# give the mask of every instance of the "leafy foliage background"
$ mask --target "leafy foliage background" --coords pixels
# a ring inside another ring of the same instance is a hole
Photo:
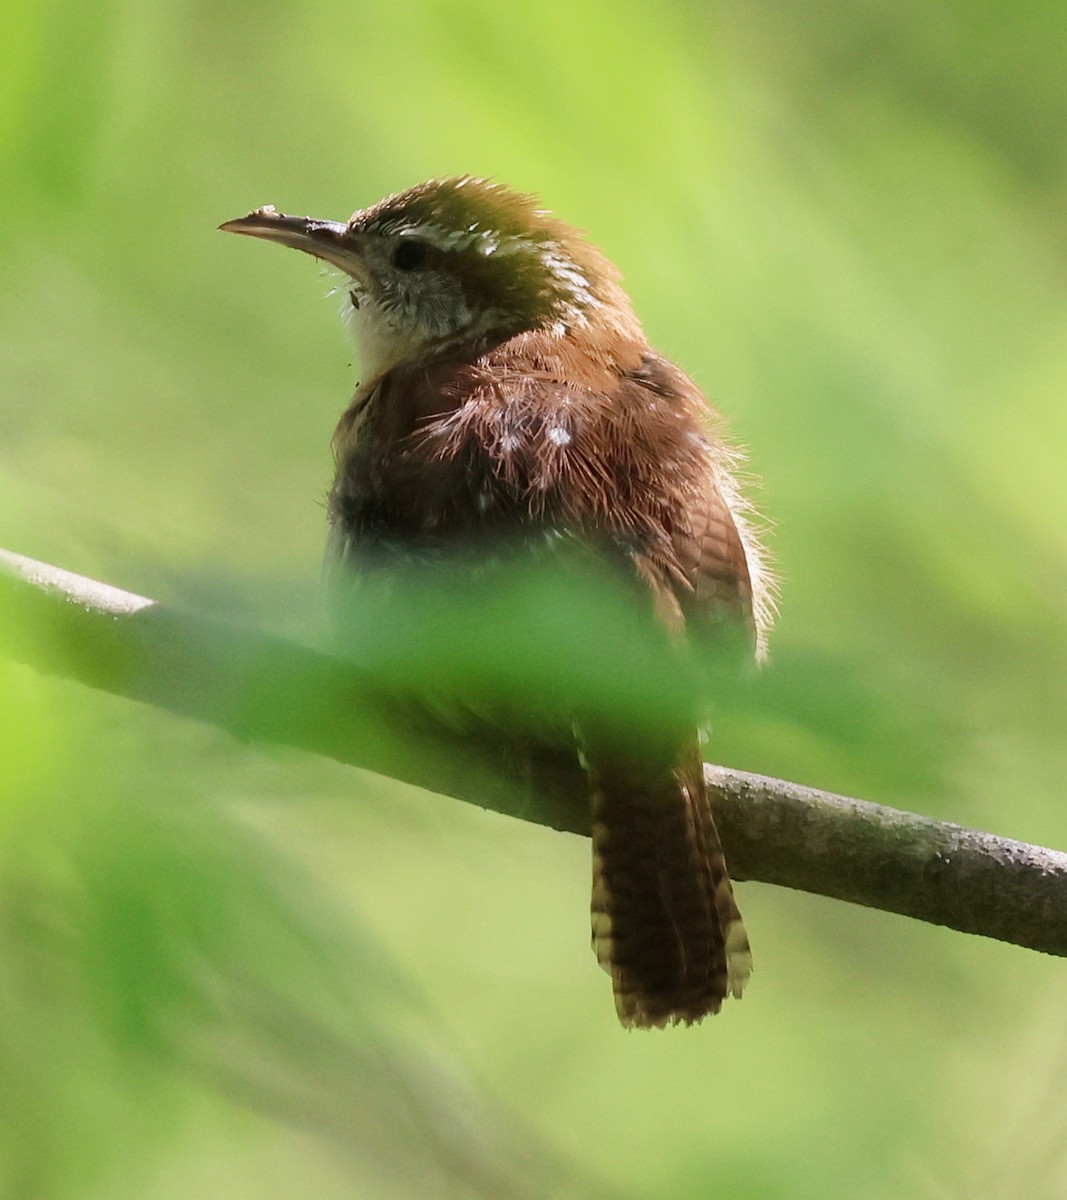
[[[716,724],[709,757],[1047,844],[1066,845],[1067,411],[1067,94],[1061,84],[1067,17],[1062,4],[666,2],[510,5],[422,0],[406,5],[10,0],[0,23],[0,544],[153,596],[297,630],[316,603],[330,430],[354,379],[323,280],[308,260],[214,234],[216,224],[262,203],[333,218],[435,173],[487,173],[531,192],[588,231],[621,266],[653,342],[688,367],[750,448],[785,585],[772,671]],[[752,884],[740,890],[758,961],[750,994],[700,1031],[625,1037],[587,946],[588,845],[315,762],[237,747],[203,730],[0,664],[0,1163],[8,1196],[339,1195],[594,1194],[593,1178],[640,1197],[1060,1197],[1067,1183],[1063,965],[1019,950]]]

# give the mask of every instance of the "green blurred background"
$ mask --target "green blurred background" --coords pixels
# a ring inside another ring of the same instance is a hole
[[[324,279],[310,260],[214,233],[218,223],[262,204],[334,218],[429,176],[473,171],[537,193],[618,261],[652,341],[691,371],[750,451],[784,584],[771,670],[745,703],[722,713],[710,758],[1047,844],[1067,846],[1067,619],[1067,221],[1067,12],[1062,3],[685,3],[341,3],[7,0],[0,31],[0,545],[169,601],[295,631],[317,603],[330,432],[355,378]],[[758,970],[747,997],[699,1030],[625,1036],[587,945],[588,843],[292,754],[258,752],[192,725],[0,664],[0,1184],[10,1197],[597,1195],[597,1183],[632,1197],[1059,1197],[1067,1193],[1067,976],[1057,960],[809,896],[741,885]]]

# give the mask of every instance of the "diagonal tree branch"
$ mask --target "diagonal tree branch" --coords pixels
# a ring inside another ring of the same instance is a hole
[[[532,748],[534,767],[514,754],[513,744],[487,734],[458,736],[432,705],[342,660],[257,630],[175,609],[8,552],[0,550],[0,653],[37,669],[212,724],[241,739],[288,745],[560,830],[587,835],[589,822],[580,770],[571,753]],[[790,783],[708,765],[706,771],[733,874],[858,903],[1058,955],[1067,955],[1067,854]]]

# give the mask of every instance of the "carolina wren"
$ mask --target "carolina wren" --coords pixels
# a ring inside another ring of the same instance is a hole
[[[750,654],[761,657],[772,611],[771,582],[734,472],[738,456],[716,431],[716,419],[693,381],[650,347],[612,264],[576,230],[542,210],[534,199],[485,180],[467,176],[426,182],[356,213],[345,223],[285,215],[268,206],[220,227],[300,249],[341,270],[344,282],[343,318],[354,334],[364,377],[333,435],[337,472],[329,498],[332,553],[355,573],[363,559],[453,545],[467,554],[509,535],[519,544],[551,537],[596,547],[629,573],[648,615],[680,637],[715,640],[739,633]],[[695,723],[645,762],[585,745],[593,835],[592,942],[597,958],[612,979],[618,1017],[627,1028],[693,1023],[718,1010],[727,993],[739,997],[751,970],[750,949],[709,807]]]

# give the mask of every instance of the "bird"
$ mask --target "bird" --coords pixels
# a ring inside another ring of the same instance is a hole
[[[763,525],[742,488],[740,451],[722,434],[720,419],[688,374],[650,346],[614,264],[582,232],[543,208],[537,198],[489,179],[465,175],[431,180],[391,195],[341,221],[292,216],[265,205],[219,228],[301,250],[340,272],[343,319],[354,339],[362,377],[332,436],[336,473],[328,498],[330,555],[341,570],[356,575],[383,555],[403,562],[433,547],[456,550],[459,562],[474,563],[510,538],[519,547],[552,541],[594,549],[633,593],[643,619],[677,643],[738,644],[746,660],[762,661],[775,609],[775,579],[762,543]],[[575,749],[585,769],[593,848],[591,942],[598,962],[611,977],[617,1018],[628,1029],[694,1024],[719,1011],[726,996],[741,997],[753,960],[709,801],[696,723],[638,752],[596,732],[596,720],[575,718]]]

